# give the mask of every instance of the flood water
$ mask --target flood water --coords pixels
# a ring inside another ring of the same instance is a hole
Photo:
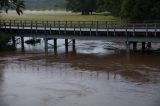
[[[71,46],[68,53],[64,53],[63,41],[59,41],[58,53],[54,53],[51,47],[46,55],[43,50],[43,45],[29,46],[25,45],[26,47],[26,51],[22,52],[18,50],[14,52],[1,52],[0,55],[0,106],[160,106],[160,53],[132,53],[128,54],[111,49],[110,46],[117,48],[124,48],[124,46],[120,44],[115,44],[110,42],[100,41],[77,41],[76,47],[76,51],[72,51]]]

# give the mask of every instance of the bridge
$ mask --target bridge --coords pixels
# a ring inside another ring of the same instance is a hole
[[[44,38],[45,44],[45,49],[49,48],[48,47],[48,39],[54,39],[54,45],[53,43],[55,50],[57,47],[57,39],[65,39],[65,46],[67,50],[68,48],[68,39],[72,39],[73,43],[73,48],[75,45],[75,40],[79,39],[80,40],[103,40],[117,42],[126,42],[127,51],[131,50],[130,49],[130,44],[133,44],[133,48],[135,51],[137,47],[137,43],[142,43],[142,50],[145,50],[146,46],[146,42],[147,44],[147,48],[151,48],[151,42],[160,43],[160,23],[131,23],[133,22],[127,23],[123,22],[107,21],[42,21],[22,20],[0,20],[0,29],[12,35],[13,40],[13,44],[15,44],[15,37],[21,37],[22,47],[23,49],[24,47],[24,37],[39,37]]]

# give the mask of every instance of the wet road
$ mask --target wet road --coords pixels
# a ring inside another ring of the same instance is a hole
[[[107,50],[100,48],[101,43],[96,44],[94,45],[92,41],[92,47],[87,45],[89,44],[85,42],[80,43],[82,44],[78,44],[77,52],[70,52],[66,54],[62,52],[57,54],[51,53],[53,52],[47,54],[31,52],[32,50],[28,52],[23,53],[19,52],[5,53],[0,53],[0,106],[160,106],[160,53],[132,53],[129,55],[125,53],[118,52],[114,52],[111,50]]]

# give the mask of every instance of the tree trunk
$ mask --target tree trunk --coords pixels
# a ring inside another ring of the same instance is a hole
[[[91,13],[88,11],[82,11],[82,15],[89,15]]]

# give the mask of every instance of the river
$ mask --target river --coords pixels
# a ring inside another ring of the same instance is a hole
[[[53,52],[52,48],[49,49],[48,53],[44,53],[43,44],[39,44],[35,46],[29,46],[25,45],[25,52],[21,52],[19,48],[16,52],[1,52],[0,55],[0,106],[160,106],[160,52],[142,53],[141,52],[128,54],[115,49],[118,48],[124,49],[123,45],[110,42],[100,41],[76,41],[76,51],[72,51],[71,47],[69,47],[69,52],[65,54],[63,43],[65,42],[61,39],[58,43],[58,52],[56,53]]]

